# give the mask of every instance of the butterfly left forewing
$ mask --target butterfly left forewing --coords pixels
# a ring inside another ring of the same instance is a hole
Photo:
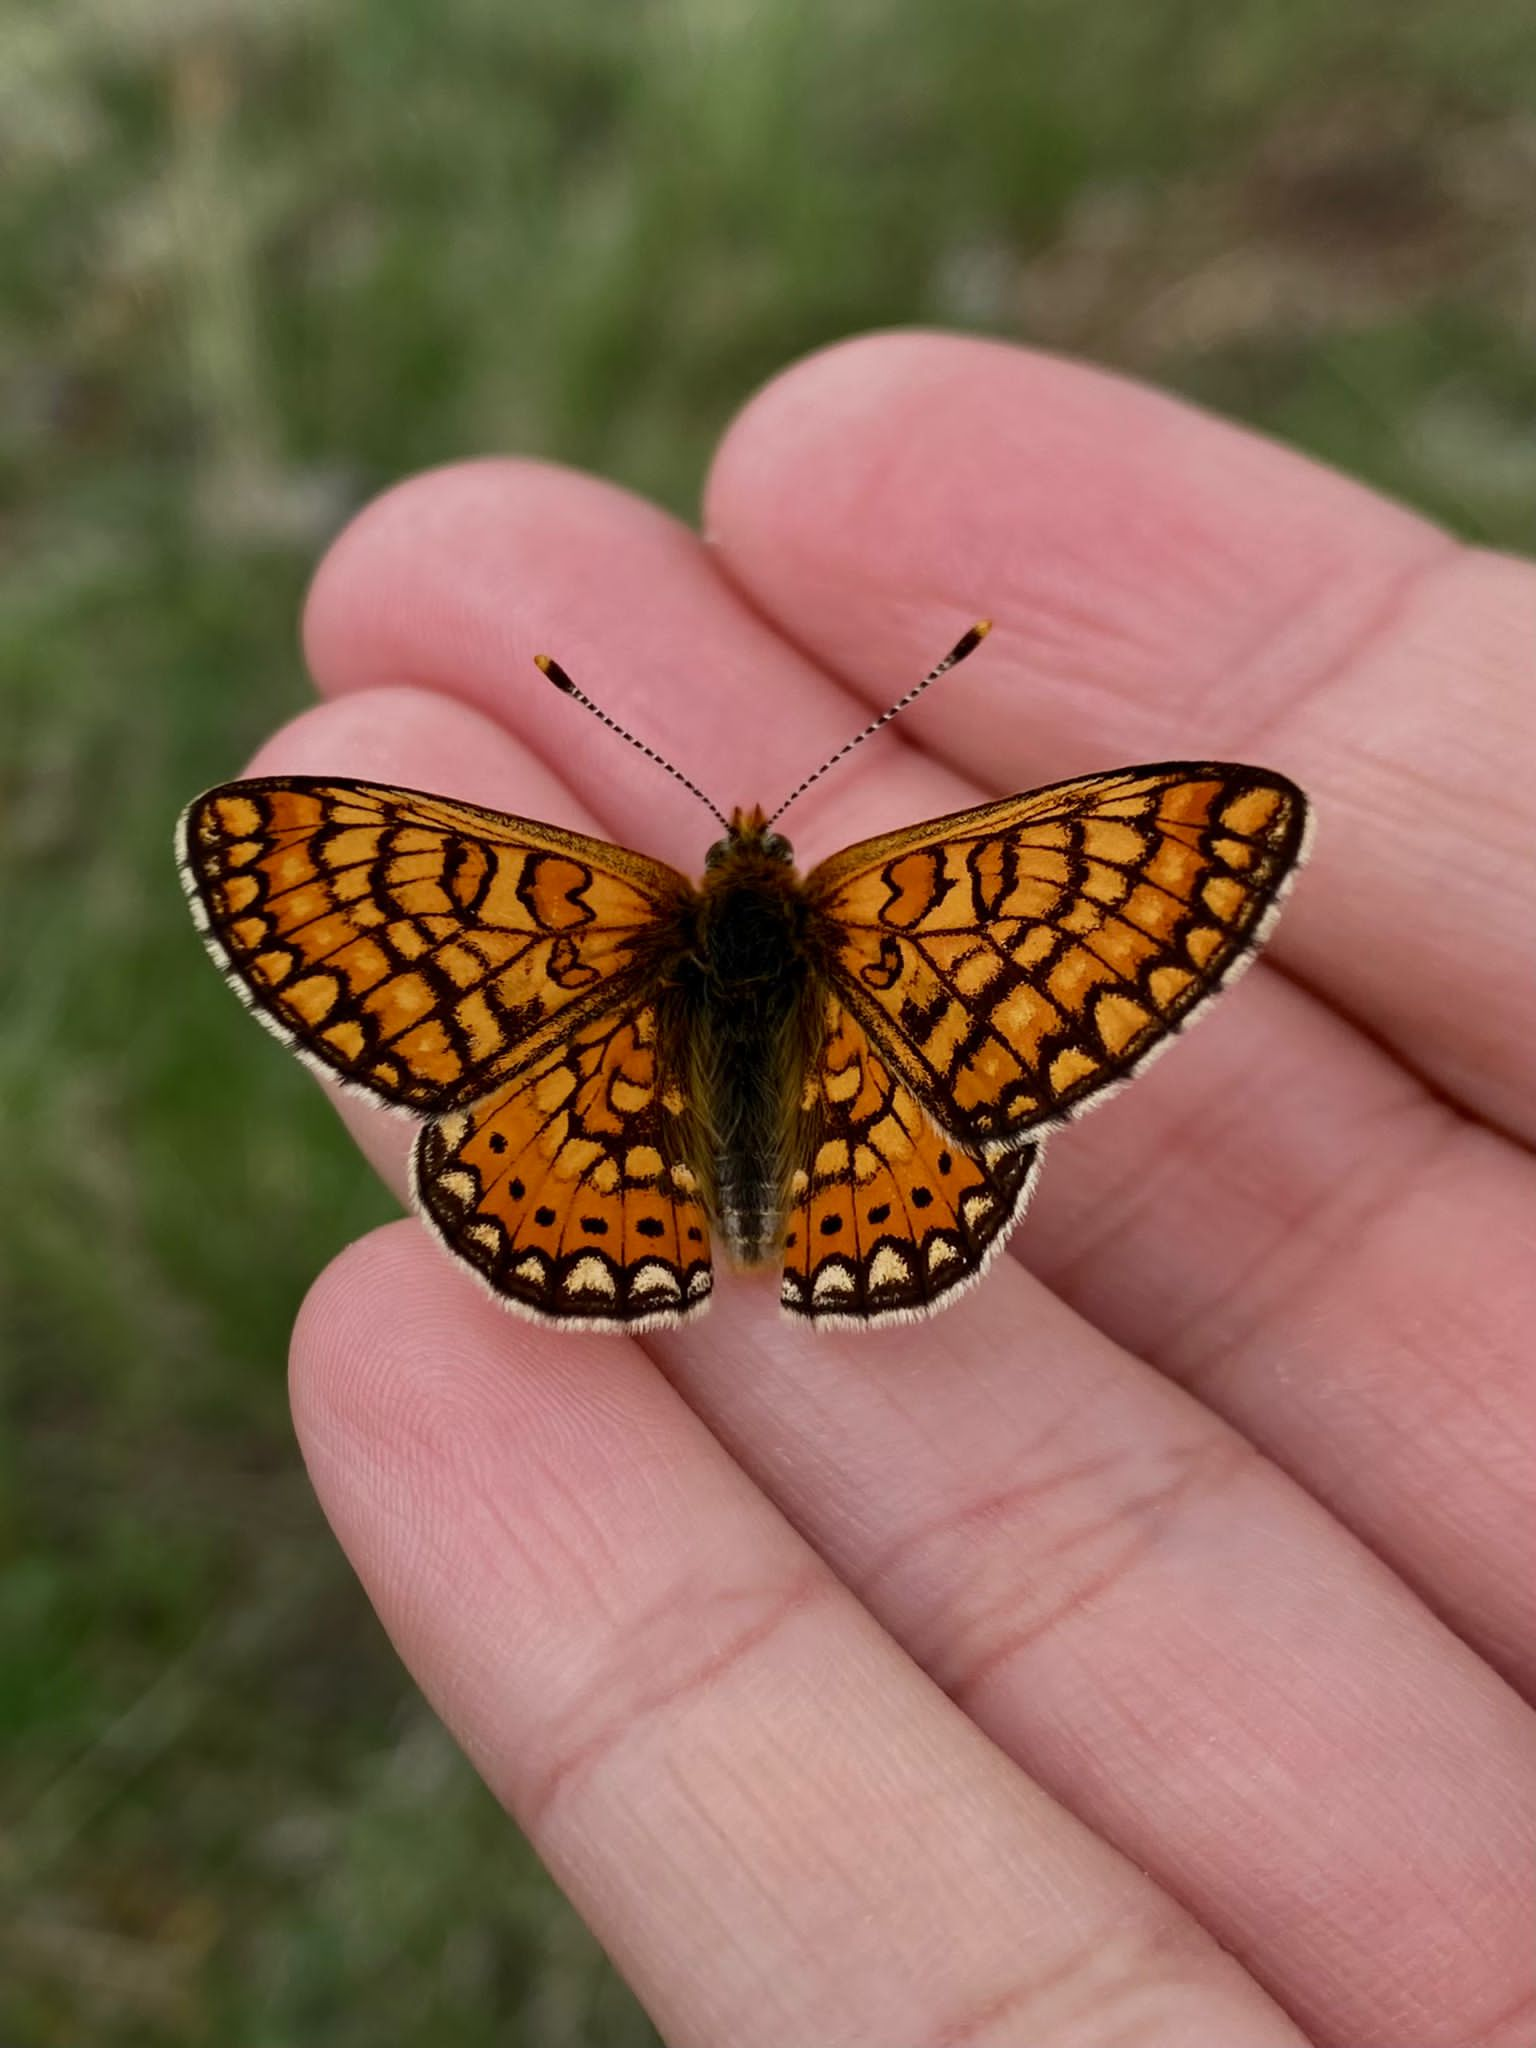
[[[904,1083],[944,1129],[978,1150],[1000,1150],[1039,1135],[1126,1079],[1254,950],[1304,850],[1308,809],[1300,791],[1282,776],[1231,764],[1168,764],[1087,778],[975,808],[853,846],[814,869],[806,884],[832,984]]]
[[[684,1066],[676,1021],[654,1000],[594,1017],[572,1030],[561,1043],[483,1100],[429,1120],[418,1135],[413,1164],[413,1194],[418,1207],[439,1238],[509,1306],[535,1320],[568,1329],[637,1331],[676,1324],[706,1307],[712,1284],[709,1229],[688,1157],[694,1151],[693,1118],[678,1078]]]
[[[824,1025],[806,1078],[797,1148],[802,1164],[792,1180],[785,1233],[781,1301],[788,1314],[826,1328],[911,1320],[931,1313],[979,1277],[1026,1206],[1040,1147],[1026,1146],[990,1160],[941,1132],[872,1044],[868,1032],[835,995],[825,1000]]]
[[[689,885],[664,864],[582,835],[411,790],[336,778],[258,778],[220,786],[194,801],[182,820],[180,848],[183,881],[210,949],[245,1001],[304,1058],[385,1103],[422,1112],[471,1101],[555,1043],[571,1023],[646,983]]]

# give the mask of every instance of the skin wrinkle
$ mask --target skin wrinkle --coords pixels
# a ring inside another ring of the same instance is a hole
[[[520,1503],[506,1500],[494,1484],[471,1484],[476,1512],[490,1528],[492,1555],[497,1544],[517,1564],[517,1573],[551,1599],[568,1600],[573,1585],[593,1612],[612,1622],[618,1617],[608,1597],[608,1579],[616,1559],[601,1519],[587,1507],[581,1492],[549,1458],[540,1456],[529,1459],[532,1472],[547,1482],[560,1507],[560,1519],[545,1513],[533,1521],[519,1517]],[[466,1462],[461,1455],[456,1464],[451,1454],[438,1459],[445,1474],[457,1471],[459,1486],[464,1484]],[[576,1526],[574,1531],[562,1523],[567,1516]]]
[[[1095,2008],[1105,1997],[1140,1996],[1148,1989],[1187,1992],[1197,1988],[1211,1961],[1207,1937],[1180,1908],[1169,1908],[1159,1894],[1148,1904],[1139,1929],[1128,1933],[1119,1925],[1024,1982],[1013,1982],[950,2019],[901,2033],[902,2048],[948,2048],[951,2043],[977,2048],[990,2038],[998,2048],[1012,2048],[1018,2036],[987,2031],[996,2021],[1020,2010],[1036,2008],[1059,1988],[1081,1982],[1083,1993],[1076,2012],[1049,2012],[1050,2040],[1066,2042],[1061,2026],[1085,2013],[1094,2026],[1083,2047],[1101,2048],[1100,2015]],[[849,1900],[855,1899],[863,1844],[850,1841],[847,1856],[833,1858],[831,1841],[817,1839],[806,1848],[819,1859],[814,1869],[807,1860],[807,1875],[830,1873]],[[682,1803],[728,1856],[736,1841],[722,1830],[716,1810],[701,1800],[691,1779],[668,1762],[669,1779]],[[749,1982],[741,1987],[736,2013],[716,2017],[710,2039],[736,2040],[748,2030],[743,2021],[762,2018],[763,1986]],[[759,1908],[795,1942],[804,1938],[805,1924],[771,1888],[753,1885]],[[1149,2040],[1145,2018],[1135,2022],[1138,2032],[1124,2037],[1143,2047]],[[1106,1986],[1093,1981],[1105,1973],[1107,1955],[1114,1964],[1113,1982]],[[905,1958],[920,1976],[922,1959],[908,1950]],[[835,1922],[827,1922],[824,1939],[835,1942]],[[1182,2012],[1173,2024],[1185,2026]]]
[[[464,1535],[446,1533],[443,1517],[428,1506],[440,1497],[452,1500],[461,1523],[473,1516],[475,1553],[501,1559],[500,1577],[518,1589],[518,1607],[526,1610],[530,1591],[547,1607],[570,1603],[574,1586],[590,1609],[611,1622],[617,1618],[608,1594],[617,1559],[603,1520],[552,1453],[523,1448],[530,1472],[544,1480],[561,1513],[528,1520],[523,1501],[506,1499],[497,1469],[487,1470],[480,1407],[482,1383],[502,1362],[486,1360],[481,1340],[470,1353],[437,1311],[411,1319],[398,1340],[423,1361],[443,1358],[441,1367],[421,1366],[406,1379],[340,1385],[320,1405],[296,1378],[294,1404],[309,1459],[317,1452],[386,1478],[404,1469],[409,1480],[370,1488],[375,1511],[409,1534],[407,1546],[432,1563],[440,1585],[454,1585],[463,1575]],[[642,1472],[652,1499],[659,1497],[649,1474],[666,1471],[661,1447],[638,1433],[633,1413],[626,1413],[625,1481]],[[375,1285],[375,1269],[385,1264],[373,1239],[365,1239],[340,1256],[360,1268],[354,1283],[365,1291]],[[295,1359],[310,1340],[308,1303],[294,1334]],[[547,1403],[540,1417],[540,1435],[548,1436]]]
[[[712,1804],[700,1796],[690,1776],[669,1755],[666,1764],[668,1788],[697,1831],[711,1840],[723,1866],[735,1865],[751,1885],[753,1906],[765,1925],[775,1928],[787,1952],[792,1952],[804,1942],[804,1927],[789,1898],[775,1884],[775,1873],[742,1863],[739,1841],[728,1832]],[[760,1970],[754,1961],[726,2001],[716,1995],[700,2038],[709,2044],[747,2039],[769,2018],[780,2028],[802,2016],[803,2002],[795,1985],[787,1989],[780,1974]],[[720,1938],[729,1940],[734,1930],[719,1928]],[[749,1796],[753,1788],[744,1784],[743,1792]],[[815,1875],[807,1872],[808,1885]]]
[[[1150,1168],[1121,1178],[1100,1191],[1091,1211],[1074,1215],[1072,1253],[1042,1261],[1026,1240],[1018,1253],[1039,1272],[1052,1291],[1071,1303],[1079,1300],[1095,1267],[1102,1267],[1108,1254],[1149,1214],[1156,1214],[1166,1203],[1165,1179],[1176,1181],[1192,1168],[1208,1176],[1208,1160],[1225,1157],[1228,1140],[1240,1140],[1253,1112],[1251,1100],[1241,1085],[1213,1086],[1196,1123],[1185,1116],[1163,1119]],[[1291,1214],[1306,1213],[1311,1193],[1298,1199]],[[1405,1081],[1405,1094],[1418,1101],[1420,1093]],[[1268,1194],[1258,1197],[1266,1205]]]
[[[576,1778],[587,1776],[634,1731],[726,1678],[741,1662],[773,1639],[790,1620],[835,1590],[818,1559],[765,1602],[759,1589],[716,1590],[701,1600],[698,1585],[683,1581],[627,1626],[611,1647],[613,1665],[590,1682],[584,1694],[563,1705],[559,1717],[560,1741],[552,1746],[554,1758],[518,1803],[519,1816],[531,1831],[542,1831],[557,1798]],[[646,1682],[646,1663],[655,1656],[655,1634],[667,1624],[686,1622],[685,1638],[690,1644],[708,1634],[709,1617],[754,1604],[764,1608],[724,1643],[707,1643],[690,1667],[665,1681]],[[611,1697],[630,1680],[630,1693],[615,1706]]]
[[[1053,1495],[1086,1480],[1097,1479],[1130,1462],[1136,1453],[1119,1455],[1098,1454],[1058,1468],[1042,1478],[1028,1479],[965,1501],[920,1527],[906,1529],[859,1574],[858,1590],[861,1598],[876,1602],[890,1582],[903,1579],[919,1584],[930,1577],[924,1562],[930,1552],[942,1552],[946,1542],[962,1535],[980,1534],[996,1541],[1015,1520],[1028,1522],[1030,1511]]]
[[[1484,1346],[1479,1359],[1467,1370],[1453,1376],[1448,1383],[1458,1399],[1477,1412],[1482,1420],[1508,1432],[1508,1419],[1504,1404],[1495,1405],[1487,1396],[1487,1373],[1479,1369],[1491,1348],[1501,1364],[1509,1368],[1511,1380],[1526,1369],[1526,1355]],[[1424,1340],[1415,1322],[1404,1322],[1393,1332],[1399,1342],[1417,1356],[1443,1370],[1444,1346],[1424,1350]],[[1530,1464],[1524,1450],[1505,1433],[1499,1445],[1508,1458],[1508,1471],[1530,1478]],[[1423,1419],[1432,1426],[1441,1426],[1445,1420],[1444,1409],[1427,1411]],[[1526,1241],[1517,1238],[1510,1248],[1517,1256],[1528,1249]],[[1480,1132],[1474,1135],[1479,1145],[1498,1142]],[[1497,1480],[1498,1474],[1485,1466],[1486,1475]]]
[[[1162,730],[1158,713],[1149,707],[1147,674],[1127,674],[1125,666],[1101,667],[1087,659],[1085,627],[1098,643],[1109,640],[1102,617],[1095,617],[1091,605],[1070,606],[1054,590],[1031,587],[1020,598],[1029,607],[1019,625],[1008,624],[1027,658],[1041,620],[1055,620],[1070,629],[1042,642],[1056,648],[1057,662],[1051,680],[1059,687],[1086,688]],[[1369,650],[1378,625],[1409,604],[1421,576],[1440,565],[1443,550],[1457,551],[1457,544],[1436,535],[1439,544],[1431,558],[1381,573],[1382,588],[1373,607],[1364,607],[1364,591],[1351,609],[1366,608],[1367,616],[1350,631],[1341,627],[1342,650],[1313,658],[1317,666],[1254,724],[1223,745],[1261,760],[1263,744],[1294,710],[1325,692],[1359,655]],[[1227,699],[1241,694],[1246,680],[1264,671],[1298,619],[1295,595],[1287,592],[1262,620],[1255,622],[1235,649],[1213,663],[1205,685],[1180,705],[1180,724],[1191,733],[1224,728]],[[946,759],[943,722],[930,711],[934,753]],[[1150,640],[1138,650],[1163,663],[1172,657]],[[1182,623],[1170,637],[1180,648],[1188,644],[1189,630]],[[934,610],[953,605],[951,593],[934,593]],[[1129,634],[1119,634],[1112,644],[1137,650],[1138,644]],[[1319,607],[1315,603],[1301,615],[1315,630]],[[1358,566],[1338,569],[1341,579],[1359,578]],[[1168,743],[1159,737],[1153,749],[1164,750]]]
[[[1014,1583],[957,1623],[955,1596],[947,1597],[940,1627],[952,1635],[948,1645],[922,1646],[920,1629],[914,1624],[915,1654],[945,1690],[973,1719],[984,1720],[977,1697],[1005,1668],[1048,1633],[1088,1612],[1104,1595],[1116,1589],[1167,1542],[1167,1519],[1190,1502],[1223,1490],[1254,1464],[1257,1456],[1245,1441],[1218,1427],[1207,1441],[1170,1447],[1163,1455],[1173,1474],[1167,1481],[1125,1496],[1109,1513],[1078,1525],[1041,1547],[1030,1561],[1015,1560]],[[1034,1588],[1045,1564],[1057,1564],[1107,1538],[1114,1542],[1114,1554],[1025,1618],[1016,1620],[1021,1583]]]
[[[1274,1238],[1184,1318],[1161,1331],[1145,1354],[1152,1360],[1174,1363],[1181,1386],[1208,1401],[1215,1383],[1241,1374],[1256,1338],[1276,1321],[1277,1294],[1297,1320],[1306,1321],[1298,1298],[1317,1291],[1340,1261],[1359,1260],[1365,1240],[1394,1216],[1418,1180],[1460,1144],[1466,1128],[1457,1114],[1422,1098],[1399,1106],[1384,1105],[1369,1121],[1424,1124],[1423,1141],[1407,1160],[1383,1160],[1375,1147],[1361,1147],[1354,1172],[1287,1214],[1274,1209]],[[1228,1312],[1239,1298],[1247,1303],[1243,1314],[1234,1321]],[[1275,1275],[1267,1291],[1262,1285],[1264,1275]]]
[[[1501,1122],[1494,1110],[1462,1100],[1456,1091],[1454,1074],[1443,1075],[1421,1066],[1369,1019],[1325,996],[1306,970],[1293,963],[1276,960],[1272,967],[1284,975],[1296,989],[1329,1010],[1340,1022],[1345,1023],[1401,1072],[1418,1083],[1426,1095],[1443,1103],[1467,1124],[1485,1130],[1530,1157],[1530,1142],[1522,1132]]]
[[[1154,1348],[1175,1367],[1180,1381],[1203,1399],[1210,1399],[1214,1388],[1241,1373],[1244,1358],[1264,1320],[1266,1306],[1260,1301],[1242,1316],[1234,1330],[1213,1329],[1203,1345],[1198,1340],[1185,1345],[1185,1332],[1177,1332],[1167,1347]],[[1373,1216],[1368,1215],[1358,1235],[1312,1233],[1318,1254],[1295,1283],[1282,1271],[1275,1274],[1274,1287],[1292,1300],[1298,1292],[1320,1299],[1325,1308],[1336,1271],[1367,1261],[1374,1237],[1396,1218],[1397,1203]],[[1356,1530],[1440,1612],[1443,1598],[1407,1549],[1390,1533],[1375,1529],[1369,1519],[1358,1527],[1347,1500],[1330,1506],[1345,1526]],[[1406,1358],[1416,1359],[1426,1370],[1422,1377],[1429,1387],[1444,1383],[1447,1353],[1442,1342],[1425,1343],[1417,1330],[1415,1316],[1396,1313],[1390,1300],[1384,1304],[1391,1317],[1387,1333]],[[1480,1402],[1469,1381],[1466,1390],[1455,1389],[1459,1405],[1483,1406],[1487,1418],[1508,1428],[1508,1419]],[[1511,1488],[1511,1508],[1529,1514],[1529,1487],[1522,1493]],[[1427,1404],[1417,1413],[1417,1430],[1434,1425]],[[1485,1480],[1498,1484],[1499,1476],[1482,1457],[1478,1460]],[[1264,1265],[1281,1263],[1279,1250]]]
[[[1271,1176],[1254,1177],[1243,1137],[1252,1115],[1250,1073],[1264,1072],[1269,1084],[1264,1101],[1284,1137],[1290,1134],[1289,1096],[1295,1095],[1298,1115],[1311,1107],[1317,1094],[1311,1047],[1276,1075],[1274,1047],[1265,1039],[1261,1058],[1231,1073],[1217,1067],[1196,1119],[1182,1112],[1160,1119],[1152,1152],[1152,1170],[1128,1177],[1117,1208],[1118,1186],[1101,1195],[1104,1214],[1074,1221],[1075,1247],[1069,1258],[1049,1260],[1045,1275],[1054,1292],[1080,1296],[1087,1269],[1168,1199],[1165,1183],[1195,1177],[1210,1185],[1219,1179],[1222,1192],[1272,1218],[1276,1229],[1287,1230],[1316,1213],[1319,1186],[1326,1192],[1332,1178],[1320,1164],[1314,1170],[1312,1148],[1292,1149],[1285,1162],[1294,1178],[1297,1165],[1305,1169],[1304,1183],[1296,1192],[1274,1186]],[[1382,1073],[1371,1072],[1370,1083],[1381,1097],[1354,1115],[1347,1131],[1351,1151],[1359,1149],[1355,1139],[1381,1121],[1440,1109],[1462,1126],[1461,1114],[1388,1061]],[[1328,1012],[1329,1029],[1341,1036],[1335,1056],[1358,1066],[1360,1050],[1352,1026]],[[1336,1110],[1330,1118],[1330,1137],[1337,1140],[1344,1122]],[[1160,1357],[1167,1355],[1161,1331],[1155,1347]],[[1298,1001],[1310,1006],[1314,999],[1300,993]],[[1363,1075],[1354,1092],[1364,1094]]]
[[[1529,1989],[1482,2021],[1471,2038],[1476,2048],[1529,2048],[1529,2043],[1536,2034],[1536,1983]]]
[[[967,2011],[939,2024],[936,2031],[927,2037],[932,2048],[980,2048],[997,2023],[1030,2008],[1038,2008],[1041,1999],[1082,1972],[1086,1961],[1080,1951],[1047,1972],[988,1996]],[[994,2035],[994,2039],[1002,2043],[1006,2037]]]
[[[839,1835],[831,1828],[818,1833],[800,1850],[802,1880],[808,1891],[829,1879],[828,1895],[839,1902],[832,1915],[816,1920],[812,1932],[819,1942],[835,1947],[841,1919],[850,1913],[867,1924],[861,1881],[868,1861],[867,1845],[861,1834]],[[791,1945],[803,1941],[808,1933],[803,1891],[798,1889],[788,1898],[774,1892],[772,1875],[747,1871],[759,1909],[785,1932]],[[682,1772],[671,1761],[668,1774],[681,1799],[698,1824],[712,1835],[728,1863],[739,1854],[738,1840],[722,1828],[717,1807],[700,1797],[691,1773]],[[777,1789],[766,1801],[758,1796],[756,1785],[737,1774],[733,1778],[742,1795],[776,1837],[784,1837],[785,1815],[781,1791]],[[914,1944],[903,1956],[909,1975],[920,1976],[924,1967],[924,1952]],[[948,1946],[943,1929],[924,1930],[924,1939]],[[721,2029],[721,2039],[735,2040],[742,2028]],[[854,1788],[866,1798],[869,1790],[861,1783]]]
[[[1379,791],[1359,776],[1340,777],[1352,782],[1361,807],[1373,802],[1376,822],[1390,825],[1407,807],[1396,800],[1399,790],[1409,791],[1422,817],[1432,824],[1457,825],[1464,815],[1464,800],[1445,789],[1444,780],[1410,762],[1383,759],[1366,738],[1356,739],[1344,736],[1335,743],[1337,760],[1357,763],[1373,772],[1382,787]],[[1480,817],[1499,820],[1515,829],[1508,847],[1482,847],[1483,869],[1477,878],[1480,887],[1503,889],[1513,904],[1523,904],[1528,898],[1521,884],[1525,877],[1509,874],[1506,864],[1530,832],[1530,817],[1512,801],[1492,791],[1479,804]]]
[[[1461,543],[1435,529],[1426,529],[1425,554],[1394,573],[1384,572],[1381,585],[1350,636],[1310,673],[1302,673],[1254,724],[1244,727],[1242,745],[1260,749],[1283,734],[1299,713],[1309,711],[1316,701],[1358,669],[1367,657],[1392,644],[1394,636],[1403,629],[1418,598],[1440,577],[1459,568],[1469,551]],[[1258,656],[1271,642],[1256,636],[1249,654],[1226,679],[1239,694],[1246,676],[1259,665]],[[1341,572],[1358,576],[1358,568]]]
[[[1050,1971],[986,1997],[921,2038],[925,2048],[1015,2048],[1018,2035],[994,2030],[999,2022],[1028,2010],[1038,2040],[1041,2023],[1049,2024],[1051,2045],[1067,2040],[1064,2027],[1086,2021],[1091,2031],[1080,2036],[1085,2048],[1101,2048],[1113,2038],[1103,2031],[1115,2022],[1115,2007],[1140,2006],[1169,1989],[1185,1991],[1193,1978],[1190,1964],[1199,1960],[1199,1950],[1188,1934],[1190,1923],[1177,1910],[1164,1912],[1140,1930],[1125,1931],[1076,1950]],[[1160,2016],[1143,2010],[1129,2014],[1127,2040],[1143,2045],[1156,2038],[1149,2032]],[[1054,2004],[1042,2014],[1042,2002],[1066,1993],[1063,2010]]]

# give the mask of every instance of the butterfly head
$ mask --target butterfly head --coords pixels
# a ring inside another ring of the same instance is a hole
[[[755,858],[786,865],[793,864],[793,852],[789,839],[771,828],[761,805],[745,810],[738,806],[732,811],[726,837],[714,843],[705,854],[706,869],[715,869],[730,861]]]

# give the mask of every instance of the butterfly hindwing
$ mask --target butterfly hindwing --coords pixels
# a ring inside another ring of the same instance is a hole
[[[1170,764],[1084,778],[868,840],[830,858],[808,876],[807,890],[825,935],[832,982],[899,1075],[945,1131],[990,1152],[1042,1133],[1124,1078],[1163,1044],[1191,1010],[1250,956],[1305,846],[1306,802],[1291,782],[1262,770],[1222,764]]]
[[[825,1027],[807,1082],[800,1124],[802,1163],[794,1178],[785,1235],[782,1301],[787,1312],[823,1326],[912,1319],[927,1314],[979,1276],[1026,1205],[1040,1147],[1028,1145],[989,1160],[940,1132],[873,1046],[868,1033],[835,996],[827,1001]]]
[[[214,789],[191,804],[182,822],[183,880],[214,956],[258,1014],[303,1056],[385,1102],[422,1112],[470,1102],[553,1044],[569,1023],[645,982],[655,947],[689,885],[663,864],[596,840],[449,800],[385,786],[313,778],[251,779]]]
[[[675,1038],[652,1003],[588,1019],[557,1046],[478,1103],[428,1120],[419,1134],[412,1168],[416,1204],[443,1242],[514,1308],[537,1319],[570,1328],[636,1330],[673,1324],[706,1306],[712,1283],[708,1224],[688,1159],[691,1116],[675,1077],[680,1067]]]

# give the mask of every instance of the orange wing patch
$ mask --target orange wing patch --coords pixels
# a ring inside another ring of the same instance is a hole
[[[835,987],[940,1126],[976,1147],[996,1150],[1045,1130],[1127,1076],[1166,1040],[1188,1013],[1251,955],[1303,851],[1307,810],[1301,793],[1286,779],[1244,766],[1174,764],[1092,777],[963,812],[853,846],[814,869],[806,886],[822,919]]]
[[[928,1314],[980,1276],[1025,1206],[1041,1148],[1029,1145],[990,1160],[970,1151],[936,1129],[909,1090],[896,1081],[860,1023],[834,998],[828,1002],[825,1036],[807,1086],[802,1118],[801,1165],[794,1177],[785,1241],[781,1302],[788,1312],[817,1324],[863,1326],[884,1320],[910,1320]]]
[[[389,1103],[421,1111],[466,1103],[541,1054],[573,1022],[637,985],[690,889],[684,878],[661,864],[597,840],[419,793],[364,784],[297,778],[250,780],[217,788],[192,803],[182,822],[182,875],[209,946],[243,997],[301,1055]]]
[[[485,1100],[426,1122],[417,1140],[413,1176],[416,1204],[443,1242],[516,1310],[563,1327],[636,1331],[675,1324],[706,1306],[712,1285],[708,1224],[688,1159],[691,1118],[673,1075],[678,1066],[654,1005],[592,1019]]]

